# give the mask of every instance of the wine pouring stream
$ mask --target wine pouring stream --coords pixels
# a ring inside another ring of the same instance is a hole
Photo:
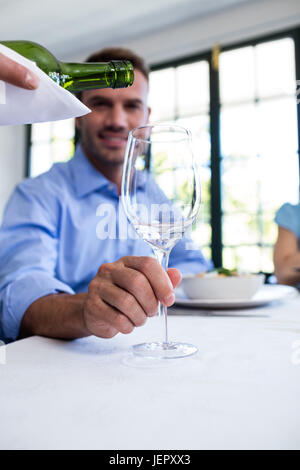
[[[129,134],[124,163],[121,195],[123,204],[127,217],[139,236],[151,246],[158,261],[165,271],[168,267],[169,256],[172,249],[185,233],[191,227],[197,216],[201,200],[199,175],[192,148],[191,132],[183,127],[175,125],[149,125],[133,129]],[[197,347],[187,343],[169,342],[168,333],[167,308],[159,302],[159,316],[163,319],[164,327],[164,340],[144,343],[133,346],[134,354],[141,356],[168,359],[185,357],[197,352]]]

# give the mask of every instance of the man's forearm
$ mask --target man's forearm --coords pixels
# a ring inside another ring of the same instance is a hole
[[[49,295],[41,298],[32,303],[25,313],[22,320],[19,335],[19,339],[34,335],[46,336],[55,338],[74,339],[91,335],[85,326],[83,314],[83,305],[87,294],[84,293],[72,295],[62,293]]]

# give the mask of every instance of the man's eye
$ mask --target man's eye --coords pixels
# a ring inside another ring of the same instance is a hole
[[[97,103],[93,103],[92,107],[95,108],[97,108],[107,106],[107,104],[103,102],[95,102]]]
[[[140,107],[140,105],[136,103],[131,103],[127,105],[127,108],[132,109],[139,109]]]

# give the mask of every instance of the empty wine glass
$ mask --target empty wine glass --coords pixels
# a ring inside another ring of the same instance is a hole
[[[170,253],[176,243],[180,240],[187,229],[191,227],[197,215],[200,204],[200,181],[192,150],[192,143],[190,131],[183,127],[175,125],[161,124],[144,126],[133,129],[129,134],[124,163],[121,194],[123,206],[129,220],[140,237],[151,246],[158,261],[166,271]],[[197,352],[197,348],[190,344],[168,341],[167,308],[159,302],[159,315],[164,319],[164,341],[156,341],[133,346],[134,353],[141,356],[165,358],[178,358],[188,356]]]

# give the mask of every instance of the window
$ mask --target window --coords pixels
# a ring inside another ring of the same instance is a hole
[[[75,128],[74,119],[70,119],[66,120],[53,122],[38,123],[31,126],[30,137],[30,146],[28,168],[28,176],[36,176],[50,169],[53,163],[63,161],[67,161],[73,155],[74,149]]]
[[[230,268],[238,266],[242,269],[270,272],[273,270],[272,257],[273,246],[276,238],[276,227],[273,221],[276,210],[285,202],[297,203],[299,198],[299,182],[297,120],[297,112],[295,94],[295,54],[294,41],[291,37],[240,48],[221,53],[219,73],[220,91],[221,149],[222,213],[223,264]]]
[[[299,145],[297,113],[295,90],[296,81],[295,62],[295,40],[287,35],[280,38],[254,42],[240,47],[228,48],[220,54],[218,71],[213,74],[210,58],[194,60],[191,64],[181,65],[178,61],[174,66],[160,67],[151,74],[151,105],[155,111],[153,117],[155,121],[172,120],[190,127],[196,140],[196,156],[201,161],[203,196],[202,212],[192,236],[203,247],[206,255],[211,255],[216,265],[248,271],[273,273],[272,253],[277,231],[274,219],[275,211],[285,202],[297,203],[299,199],[299,170],[298,151]],[[212,200],[212,190],[220,195],[219,206]]]

